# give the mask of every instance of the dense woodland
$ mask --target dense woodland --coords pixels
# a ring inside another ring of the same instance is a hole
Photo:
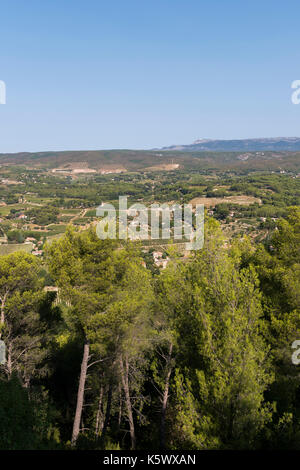
[[[45,255],[42,260],[27,253],[19,252],[0,257],[1,340],[6,344],[6,363],[0,367],[0,449],[11,449],[300,449],[300,382],[299,367],[292,362],[292,342],[300,339],[300,207],[290,207],[262,243],[256,243],[247,236],[237,236],[228,244],[218,221],[211,217],[205,222],[205,246],[185,262],[175,254],[166,269],[157,274],[144,267],[139,244],[133,243],[120,245],[118,241],[98,239],[93,228],[80,232],[70,227],[62,237],[45,245]],[[58,289],[44,289],[51,285]]]

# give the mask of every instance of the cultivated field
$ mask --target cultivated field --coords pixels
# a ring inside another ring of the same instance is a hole
[[[0,255],[6,255],[17,251],[21,251],[29,253],[31,253],[32,250],[34,245],[32,244],[34,243],[24,243],[22,244],[6,244],[0,245]]]
[[[195,204],[202,204],[206,207],[213,207],[221,203],[228,203],[244,205],[250,205],[255,203],[262,204],[261,199],[251,196],[242,195],[238,196],[230,196],[222,198],[212,197],[207,197],[209,198],[203,197],[195,198],[190,201],[190,203]]]

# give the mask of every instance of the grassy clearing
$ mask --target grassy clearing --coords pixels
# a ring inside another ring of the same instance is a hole
[[[0,207],[0,215],[6,216],[7,215],[10,213],[11,209],[15,209],[18,211],[23,211],[26,209],[26,205],[22,204],[9,204],[11,205],[1,206]]]
[[[91,209],[87,211],[85,215],[85,217],[96,217],[96,209]]]
[[[48,204],[54,200],[56,199],[54,198],[45,198],[34,196],[29,195],[25,195],[26,201],[30,203],[45,205]]]
[[[66,223],[70,222],[70,220],[75,216],[71,215],[60,214],[59,217],[59,221],[62,222]]]
[[[6,244],[0,245],[0,255],[6,255],[17,251],[21,251],[29,253],[31,253],[32,250],[34,245],[33,244],[33,243],[25,243],[23,244]]]
[[[65,232],[67,225],[61,224],[57,225],[52,225],[48,226],[48,232],[46,234],[47,237],[50,236],[63,233]]]
[[[203,197],[195,198],[190,201],[190,203],[195,204],[202,204],[206,207],[213,207],[221,203],[228,203],[244,205],[250,205],[256,203],[261,204],[261,200],[258,198],[251,196],[241,195],[239,196],[231,196],[222,198],[212,197],[207,197],[209,198]]]
[[[80,209],[61,209],[62,213],[62,214],[67,215],[78,215],[82,212],[81,211]]]

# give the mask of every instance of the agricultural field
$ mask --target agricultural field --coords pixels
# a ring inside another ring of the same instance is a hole
[[[23,243],[21,244],[4,244],[0,245],[0,255],[5,255],[18,251],[26,252],[27,253],[31,253],[34,245],[31,243]]]
[[[288,207],[300,204],[300,183],[298,161],[293,153],[280,157],[266,154],[266,159],[250,158],[242,162],[235,153],[193,153],[186,154],[182,152],[158,154],[142,153],[122,153],[124,172],[105,172],[101,170],[101,157],[97,164],[95,160],[73,162],[62,160],[54,168],[64,168],[68,173],[53,171],[52,165],[41,167],[38,159],[31,161],[32,168],[22,166],[16,161],[13,165],[5,163],[0,168],[0,221],[2,232],[9,235],[7,241],[0,242],[11,246],[7,250],[17,249],[28,237],[34,239],[42,252],[44,242],[64,233],[68,225],[72,225],[79,230],[85,230],[97,221],[96,208],[104,202],[113,204],[118,212],[118,199],[120,195],[127,195],[129,205],[138,202],[148,206],[154,203],[188,203],[205,205],[208,216],[218,219],[229,238],[242,234],[249,234],[253,239],[261,240],[268,236],[269,230],[274,229],[279,218],[286,216]],[[121,153],[110,154],[116,168],[121,168],[120,161]],[[76,171],[96,168],[95,172]],[[140,168],[132,167],[132,158]],[[58,160],[67,157],[58,153]],[[94,158],[95,154],[87,155]]]
[[[222,198],[205,197],[195,198],[190,201],[191,204],[202,204],[206,207],[214,207],[219,204],[238,204],[246,206],[257,203],[257,204],[261,204],[261,199],[257,198],[253,196],[239,195],[241,196],[230,196]]]

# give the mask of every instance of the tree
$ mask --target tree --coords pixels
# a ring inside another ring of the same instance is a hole
[[[148,341],[146,334],[151,316],[151,277],[142,265],[142,260],[132,245],[122,247],[109,240],[98,240],[94,230],[79,234],[69,229],[64,237],[47,247],[47,257],[51,273],[60,289],[60,297],[68,303],[65,316],[67,327],[81,338],[83,345],[83,350],[75,416],[73,425],[72,442],[74,446],[79,436],[88,368],[93,364],[98,364],[105,359],[105,369],[110,368],[110,374],[106,374],[109,380],[106,413],[102,428],[102,438],[105,435],[109,421],[112,395],[112,383],[113,370],[119,377],[124,393],[131,438],[131,447],[135,448],[136,439],[133,407],[131,393],[133,389],[137,392],[141,378],[141,365],[144,361],[143,353]],[[104,396],[100,386],[100,400]],[[93,355],[93,362],[88,362]]]
[[[88,364],[90,357],[90,337],[92,330],[95,326],[95,317],[99,319],[107,307],[115,274],[112,261],[112,255],[114,244],[110,240],[100,241],[93,230],[79,234],[70,228],[63,237],[47,247],[47,256],[50,272],[60,289],[61,298],[68,304],[66,311],[65,320],[69,328],[78,335],[83,344],[83,350],[77,397],[77,401],[72,434],[72,444],[75,445],[79,434],[84,400],[85,385],[87,376]]]
[[[42,347],[44,342],[43,335],[47,326],[41,320],[39,308],[45,295],[42,291],[43,279],[39,277],[39,263],[35,257],[24,253],[19,252],[0,257],[0,333],[1,339],[6,343],[7,360],[3,368],[8,378],[11,377],[14,371],[18,372],[19,376],[22,380],[24,385],[28,387],[32,378],[37,371],[37,367],[41,362],[45,355],[45,349]]]
[[[176,355],[178,354],[177,345],[178,340],[176,326],[176,318],[179,309],[184,310],[188,299],[186,295],[187,291],[187,286],[184,272],[184,268],[180,263],[173,262],[156,278],[156,295],[154,324],[156,333],[155,342],[155,356],[152,363],[153,376],[160,398],[161,405],[159,433],[159,445],[162,450],[166,447],[166,416],[168,404],[171,376],[176,364]]]
[[[151,330],[153,295],[150,275],[142,264],[142,260],[137,254],[136,250],[129,244],[126,249],[115,251],[114,263],[118,268],[118,281],[115,287],[111,302],[102,318],[101,326],[97,332],[97,343],[106,347],[106,354],[111,358],[112,368],[119,377],[125,400],[126,415],[129,425],[132,449],[136,448],[136,437],[134,411],[137,412],[139,421],[143,421],[142,410],[144,398],[140,391],[144,380],[144,372],[147,364],[146,353],[152,348]],[[135,399],[131,398],[134,392]]]
[[[299,339],[300,334],[300,210],[296,207],[290,207],[287,219],[278,221],[278,230],[274,231],[267,245],[260,247],[246,260],[246,264],[254,263],[259,277],[263,298],[263,305],[266,324],[265,336],[271,348],[274,359],[273,363],[276,375],[276,380],[269,389],[268,397],[276,403],[276,412],[274,416],[274,424],[271,434],[266,445],[277,447],[282,438],[282,427],[288,425],[291,430],[289,441],[285,435],[285,447],[299,448],[299,440],[297,444],[295,437],[300,435],[299,419],[300,415],[299,393],[300,387],[299,373],[296,366],[292,362],[291,358],[293,341]]]
[[[5,450],[17,450],[32,449],[36,448],[38,439],[33,429],[36,422],[33,407],[29,401],[27,392],[21,385],[17,377],[15,375],[8,381],[0,380],[0,394],[1,398],[0,417],[0,449]]]
[[[257,276],[253,268],[239,270],[239,260],[236,255],[232,257],[224,245],[224,240],[215,221],[211,220],[206,223],[206,240],[204,249],[196,253],[194,261],[187,267],[186,278],[190,288],[185,296],[190,296],[190,304],[188,308],[178,310],[177,325],[179,342],[178,346],[182,356],[176,360],[180,366],[175,384],[175,397],[179,386],[186,392],[192,411],[198,415],[197,425],[182,420],[187,413],[181,413],[182,406],[178,400],[174,404],[176,416],[173,429],[182,446],[186,444],[194,448],[214,446],[218,441],[220,447],[231,448],[254,447],[257,436],[271,417],[271,407],[264,403],[264,393],[273,379],[268,359],[268,349],[262,338],[260,321],[262,312]]]

